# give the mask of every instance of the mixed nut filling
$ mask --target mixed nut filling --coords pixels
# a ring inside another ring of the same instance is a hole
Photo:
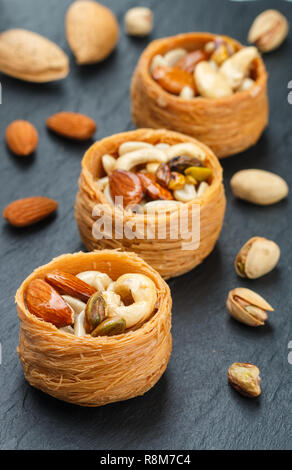
[[[118,155],[103,155],[102,160],[103,169],[107,175],[98,181],[98,189],[103,192],[107,202],[114,205],[117,197],[122,197],[123,207],[138,213],[176,210],[180,204],[200,198],[212,182],[212,169],[205,164],[206,153],[194,143],[184,143],[172,145],[165,143],[152,144],[140,141],[128,141],[119,146]]]
[[[150,68],[153,79],[166,91],[172,94],[188,100],[199,96],[209,98],[217,98],[230,96],[237,92],[250,89],[255,83],[254,59],[258,56],[258,51],[256,47],[244,47],[239,50],[235,42],[231,38],[224,36],[217,36],[214,40],[206,43],[204,47],[190,52],[183,48],[172,49],[164,55],[158,54],[153,57]]]
[[[94,337],[101,336],[111,336],[121,334],[128,329],[141,326],[157,309],[157,292],[156,287],[152,280],[143,274],[133,273],[122,274],[115,282],[105,273],[97,271],[85,271],[75,275],[65,272],[55,271],[46,275],[44,279],[35,279],[29,283],[26,293],[26,304],[31,313],[47,322],[51,323],[61,330],[79,337],[88,334]]]

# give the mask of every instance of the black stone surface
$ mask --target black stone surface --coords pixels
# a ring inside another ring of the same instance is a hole
[[[0,30],[16,27],[23,27],[43,34],[58,43],[71,57],[71,72],[67,79],[56,83],[37,85],[23,82],[1,75],[2,93],[1,116],[0,193],[1,209],[14,199],[40,194],[56,198],[60,205],[55,218],[24,230],[16,230],[1,221],[1,254],[0,339],[2,347],[2,363],[0,367],[0,448],[5,449],[287,449],[292,449],[291,412],[292,366],[288,362],[288,342],[292,341],[291,310],[291,200],[286,200],[274,206],[263,208],[249,205],[234,199],[229,188],[229,180],[236,170],[252,167],[271,170],[285,177],[291,184],[292,106],[288,104],[288,82],[292,79],[291,36],[279,50],[264,56],[269,75],[270,125],[257,146],[242,154],[222,162],[228,202],[225,221],[220,240],[211,256],[198,268],[184,276],[170,281],[173,297],[173,353],[166,373],[156,386],[143,397],[97,409],[86,409],[60,402],[32,388],[25,382],[16,351],[19,327],[14,300],[15,291],[25,277],[35,268],[60,254],[84,249],[79,238],[73,214],[73,208],[82,155],[91,142],[77,144],[49,134],[44,125],[47,116],[64,109],[86,113],[96,119],[99,126],[96,139],[133,128],[129,111],[129,84],[134,67],[141,52],[151,39],[188,31],[209,31],[226,34],[245,42],[249,27],[254,17],[265,8],[279,8],[292,22],[292,3],[281,1],[234,2],[227,0],[161,0],[143,1],[113,0],[104,2],[113,9],[121,25],[121,37],[118,47],[112,56],[100,65],[80,67],[76,66],[65,39],[63,24],[66,9],[71,2],[55,0],[1,0],[0,5]],[[278,268],[268,275],[254,282],[238,280],[233,268],[233,260],[238,250],[245,241],[255,234],[276,240],[283,252]],[[275,308],[267,325],[256,330],[234,322],[226,313],[225,302],[228,290],[240,285],[252,288],[264,296]],[[18,159],[5,148],[4,129],[13,119],[28,119],[38,127],[40,142],[34,157]],[[261,368],[263,396],[256,400],[245,399],[229,388],[226,378],[227,368],[233,361],[254,362]],[[127,9],[137,4],[148,5],[155,11],[155,30],[149,39],[133,39],[124,35],[123,16]]]

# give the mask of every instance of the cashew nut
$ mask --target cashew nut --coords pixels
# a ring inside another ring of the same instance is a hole
[[[119,146],[119,156],[138,150],[146,148],[153,148],[153,145],[149,143],[140,141],[127,141],[129,142],[125,142]]]
[[[229,86],[235,90],[240,86],[243,80],[248,74],[252,63],[255,58],[259,55],[256,47],[250,46],[252,47],[245,47],[225,61],[220,68],[220,71],[228,81]]]
[[[153,147],[151,148],[146,148],[137,150],[123,155],[116,160],[116,164],[115,168],[124,170],[129,171],[134,167],[141,164],[145,163],[149,163],[158,162],[162,163],[166,162],[166,157],[165,152],[159,149]]]
[[[233,94],[232,89],[228,82],[226,77],[219,71],[214,70],[213,66],[212,66],[206,61],[201,61],[196,67],[194,71],[194,76],[197,87],[199,92],[202,97],[213,98],[219,98],[229,96]]]
[[[195,186],[192,184],[185,184],[183,188],[178,190],[174,190],[173,194],[176,200],[183,202],[188,202],[196,198],[196,193]]]
[[[165,149],[166,156],[168,161],[175,157],[184,155],[195,158],[200,158],[198,159],[204,160],[205,156],[205,153],[200,147],[193,143],[189,142],[190,143],[183,143],[174,145],[169,147],[170,148]]]
[[[163,201],[161,200],[155,200],[157,201],[152,201],[145,204],[144,207],[144,212],[148,214],[156,213],[160,214],[161,213],[173,212],[178,210],[181,205],[182,207],[182,203],[178,201],[168,200]]]
[[[113,170],[116,163],[116,159],[113,156],[106,154],[104,156],[103,154],[102,161],[103,167],[106,173],[109,174]]]
[[[62,295],[63,298],[67,304],[71,307],[74,312],[74,316],[78,315],[85,309],[86,305],[85,303],[78,299],[68,295]]]
[[[147,319],[153,312],[157,299],[157,293],[155,285],[152,280],[145,276],[145,275],[133,273],[128,273],[119,277],[115,284],[114,291],[121,296],[122,300],[129,300],[129,298],[134,301],[132,304],[124,306],[119,306],[115,308],[115,314],[122,318],[126,321],[126,328],[129,328]]]
[[[177,48],[168,52],[164,55],[164,59],[166,64],[166,66],[171,67],[173,66],[188,53],[187,52],[185,49],[181,48]]]
[[[78,316],[76,316],[74,324],[74,332],[75,336],[79,336],[78,337],[86,335],[86,332],[84,327],[85,311],[84,309]]]
[[[98,292],[102,292],[106,290],[112,281],[112,279],[105,273],[104,273],[97,271],[87,271],[77,274],[77,277],[91,286],[96,289],[97,289]]]
[[[197,198],[200,198],[202,195],[206,190],[209,186],[209,184],[203,181],[200,185],[197,191]]]

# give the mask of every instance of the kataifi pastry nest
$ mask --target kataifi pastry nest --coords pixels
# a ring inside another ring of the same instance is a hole
[[[31,385],[58,399],[84,406],[99,406],[109,403],[128,399],[145,393],[156,383],[165,370],[170,356],[172,343],[171,332],[171,301],[170,290],[159,274],[133,253],[124,253],[112,250],[105,250],[101,252],[66,254],[56,258],[46,265],[38,268],[23,282],[16,295],[16,300],[20,322],[20,334],[18,352],[26,378]],[[88,270],[98,270],[106,273],[114,280],[124,273],[140,273],[149,277],[156,284],[158,297],[158,307],[150,319],[137,329],[115,336],[93,337],[89,335],[78,337],[59,330],[52,324],[44,321],[29,312],[26,306],[25,295],[29,282],[36,278],[44,278],[46,274],[55,270],[61,270],[74,274]]]
[[[203,142],[213,150],[217,157],[222,158],[244,151],[256,143],[267,125],[268,121],[267,74],[263,61],[260,57],[254,60],[253,78],[255,82],[254,86],[248,90],[235,93],[231,96],[214,99],[199,97],[187,100],[166,92],[151,76],[150,67],[153,57],[158,54],[162,55],[176,48],[183,48],[189,51],[202,48],[208,42],[214,40],[216,35],[208,33],[189,33],[152,41],[141,55],[133,76],[131,88],[131,102],[133,120],[137,127],[166,128],[187,134]],[[233,41],[239,49],[243,47],[239,42]]]
[[[205,259],[213,249],[222,228],[226,202],[222,180],[222,169],[218,160],[211,150],[203,144],[190,137],[174,132],[166,130],[140,129],[133,131],[114,135],[97,142],[89,148],[83,159],[75,210],[75,214],[81,238],[88,250],[111,248],[117,248],[127,251],[134,251],[162,275],[165,279],[180,275],[191,270]],[[199,146],[206,154],[205,162],[213,171],[212,182],[201,198],[184,204],[187,209],[185,225],[191,227],[193,206],[199,207],[200,213],[200,227],[195,227],[196,233],[193,238],[198,241],[198,247],[191,249],[183,249],[185,241],[182,237],[172,238],[171,233],[171,224],[175,222],[174,219],[179,217],[178,212],[166,215],[166,222],[164,217],[130,213],[123,210],[123,229],[127,223],[141,225],[141,217],[146,232],[149,225],[155,226],[155,238],[151,239],[130,239],[125,236],[125,229],[119,239],[115,238],[115,224],[121,221],[116,219],[118,213],[113,206],[109,204],[98,187],[98,180],[105,176],[101,159],[104,154],[115,154],[119,148],[121,144],[130,141],[141,141],[153,144],[162,143],[174,144],[190,142]],[[94,224],[98,217],[92,215],[94,207],[98,204],[103,204],[105,214],[113,223],[112,231],[107,238],[103,236],[98,240],[94,234]],[[160,223],[166,223],[165,239],[158,238]]]

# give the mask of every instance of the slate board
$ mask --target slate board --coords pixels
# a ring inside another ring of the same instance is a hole
[[[105,2],[112,8],[121,24],[126,10],[138,4],[150,5],[155,13],[155,29],[150,39],[131,39],[122,32],[118,48],[110,58],[100,65],[81,67],[75,65],[64,36],[63,18],[70,1],[46,0],[1,0],[0,30],[16,27],[23,27],[43,34],[58,43],[71,56],[71,73],[66,80],[51,84],[33,85],[0,75],[3,98],[0,108],[1,124],[0,196],[1,208],[14,199],[35,194],[43,194],[57,199],[60,205],[57,217],[27,230],[16,230],[1,222],[1,254],[0,339],[2,346],[2,363],[0,367],[0,448],[6,449],[291,449],[291,401],[292,367],[288,362],[288,342],[292,340],[291,313],[291,198],[272,207],[262,208],[236,201],[230,192],[229,179],[239,169],[254,167],[275,171],[291,182],[292,107],[287,100],[287,83],[292,80],[291,37],[278,51],[264,56],[269,75],[270,125],[257,146],[242,154],[222,162],[228,203],[223,231],[215,250],[201,266],[184,276],[170,281],[173,297],[173,354],[166,373],[156,386],[143,397],[97,409],[85,409],[60,402],[32,388],[25,382],[16,351],[19,327],[14,302],[15,291],[25,277],[36,267],[65,252],[74,252],[84,248],[80,242],[73,214],[73,208],[82,155],[91,142],[76,144],[49,134],[44,125],[47,116],[64,109],[86,113],[96,119],[99,128],[96,139],[133,128],[129,111],[129,84],[137,59],[149,40],[182,32],[200,30],[227,34],[245,42],[248,29],[254,17],[265,8],[277,7],[292,21],[292,4],[285,1],[234,2],[227,0],[175,0],[145,1],[112,0]],[[282,255],[279,267],[265,277],[254,282],[240,281],[233,270],[234,257],[241,245],[253,235],[267,236],[281,245]],[[266,297],[275,308],[268,325],[259,329],[248,328],[230,319],[224,307],[228,291],[239,285],[253,288]],[[39,146],[34,157],[21,160],[9,153],[4,144],[4,131],[7,124],[17,118],[28,119],[37,126],[40,136]],[[257,400],[244,399],[227,386],[226,369],[234,361],[252,361],[261,368],[263,396]]]

